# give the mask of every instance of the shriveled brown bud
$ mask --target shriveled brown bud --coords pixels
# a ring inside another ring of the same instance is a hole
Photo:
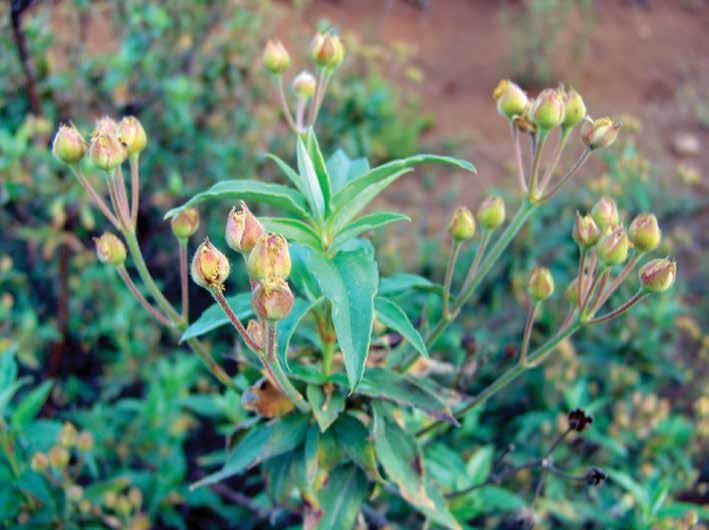
[[[496,196],[492,196],[485,199],[481,204],[477,212],[477,218],[482,227],[488,230],[493,230],[499,227],[505,221],[506,213],[504,201],[501,197]]]
[[[545,89],[538,95],[532,103],[529,111],[529,115],[532,121],[542,130],[549,130],[558,127],[563,122],[565,114],[564,104],[558,92],[553,89]]]
[[[498,113],[510,119],[523,115],[529,103],[527,95],[518,85],[509,80],[505,79],[500,81],[493,92],[493,99],[495,100]]]
[[[274,233],[264,233],[257,240],[248,257],[247,266],[251,279],[260,280],[274,278],[278,278],[287,279],[290,273],[291,267],[291,262],[287,240],[282,236]]]
[[[639,252],[648,252],[654,250],[659,246],[661,239],[661,232],[655,215],[645,213],[637,216],[632,222],[628,231],[629,238],[635,247]]]
[[[54,156],[58,159],[68,164],[76,164],[82,159],[88,149],[88,144],[76,127],[72,124],[68,125],[61,125],[58,130],[54,139],[52,148]]]
[[[569,428],[575,431],[580,432],[584,431],[588,425],[593,424],[593,419],[589,416],[581,409],[575,409],[568,414],[568,420]]]
[[[585,475],[585,479],[587,484],[591,486],[598,486],[607,479],[607,474],[600,469],[595,467],[589,469]]]
[[[262,378],[253,385],[243,392],[241,402],[244,409],[255,412],[261,417],[272,418],[282,416],[291,412],[295,407],[294,403],[286,396],[267,378]]]
[[[140,121],[135,116],[124,116],[118,126],[118,137],[125,147],[129,156],[137,155],[147,146],[147,135]]]
[[[613,266],[623,263],[627,258],[629,246],[628,238],[625,230],[623,226],[619,225],[613,228],[601,238],[596,248],[598,258],[601,264],[608,266]]]
[[[675,281],[677,269],[676,262],[667,258],[657,259],[652,260],[643,266],[640,271],[640,278],[644,291],[651,293],[657,293],[662,292],[672,287]]]
[[[171,219],[171,228],[174,235],[179,239],[186,239],[193,235],[198,229],[200,220],[198,211],[194,208],[186,208],[180,212]]]
[[[470,210],[466,207],[458,207],[454,212],[448,227],[448,231],[452,238],[457,241],[465,241],[473,238],[476,228],[475,220]]]
[[[269,40],[266,45],[263,55],[263,62],[265,67],[273,74],[278,75],[283,74],[290,64],[290,57],[283,43],[279,40]]]
[[[609,117],[606,117],[595,120],[587,119],[582,127],[581,132],[582,139],[589,149],[608,147],[614,143],[621,127],[621,123],[614,123]]]
[[[230,272],[230,265],[228,260],[207,238],[197,249],[194,255],[191,265],[191,275],[194,282],[199,285],[207,289],[217,289],[222,290]]]
[[[528,291],[530,296],[534,302],[540,302],[549,298],[554,293],[554,280],[548,268],[542,267],[537,267],[533,269],[528,281]]]
[[[96,247],[97,257],[101,262],[116,266],[120,266],[125,262],[126,256],[126,249],[123,243],[114,233],[106,232],[100,237],[94,239]]]
[[[288,316],[292,310],[294,302],[294,297],[286,281],[281,278],[273,277],[260,281],[253,293],[252,302],[252,306],[256,315],[266,320],[273,321],[281,320]]]
[[[613,227],[619,223],[619,215],[617,206],[614,200],[606,196],[602,196],[591,209],[591,216],[600,230],[603,232],[607,232],[609,228]]]
[[[593,218],[589,215],[583,216],[577,211],[576,218],[572,234],[574,240],[581,248],[589,248],[594,246],[599,240],[601,236],[601,232]]]
[[[225,238],[228,246],[232,249],[238,252],[248,253],[252,250],[258,240],[264,232],[263,227],[257,219],[242,200],[241,205],[241,210],[237,211],[235,207],[230,210],[227,220],[225,234]]]

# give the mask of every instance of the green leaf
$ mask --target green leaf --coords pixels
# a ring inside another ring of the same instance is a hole
[[[470,486],[481,484],[487,480],[491,472],[493,463],[494,451],[494,446],[488,445],[479,448],[474,452],[468,461],[465,466],[466,476]]]
[[[311,127],[307,133],[306,142],[307,150],[319,183],[319,187],[322,192],[326,214],[330,213],[330,208],[332,195],[330,177],[316,137],[313,129]]]
[[[330,177],[333,194],[342,189],[347,182],[356,178],[370,171],[369,163],[366,158],[350,159],[343,150],[339,149],[328,159],[326,166]]]
[[[181,337],[180,342],[202,335],[219,327],[231,323],[219,305],[215,303],[203,312],[198,319],[193,322],[185,331]],[[240,319],[244,319],[252,314],[251,303],[251,293],[240,293],[240,294],[228,297],[227,300],[234,311]]]
[[[313,301],[307,301],[300,298],[296,298],[291,313],[284,319],[279,322],[277,326],[277,341],[279,360],[284,368],[288,369],[288,360],[287,355],[290,342],[295,332],[303,318],[315,307],[324,301],[324,297]]]
[[[241,179],[221,181],[215,184],[208,190],[197,194],[182,205],[172,209],[165,214],[164,218],[169,219],[184,209],[212,199],[228,199],[233,203],[238,200],[251,201],[275,206],[289,212],[294,213],[304,219],[310,219],[303,195],[296,190],[284,185],[263,182],[255,180]]]
[[[275,155],[270,153],[265,156],[274,161],[288,178],[304,196],[307,195],[307,189],[305,183],[300,175],[289,165],[284,161]]]
[[[262,468],[267,478],[266,483],[266,488],[270,498],[279,504],[287,504],[294,489],[303,487],[305,482],[304,463],[303,454],[298,451],[291,451],[272,458],[263,464]]]
[[[280,419],[280,421],[261,424],[253,428],[239,443],[231,452],[225,464],[221,470],[206,477],[192,485],[191,489],[215,483],[247,470],[263,461],[273,457],[293,450],[303,442],[308,427],[309,417],[304,415],[291,414]]]
[[[402,497],[420,511],[437,523],[447,528],[456,530],[461,528],[448,509],[442,496],[425,477],[423,461],[422,456],[414,435],[407,433],[394,421],[387,418],[381,404],[374,401],[374,427],[373,432],[377,457],[390,480],[395,483]]]
[[[634,480],[631,476],[624,472],[616,470],[608,470],[607,472],[609,477],[615,482],[632,494],[639,506],[642,508],[643,512],[648,511],[650,502],[647,491],[643,488],[641,484]]]
[[[418,275],[406,273],[398,273],[381,279],[378,291],[378,294],[385,296],[390,296],[403,293],[413,289],[429,291],[442,291],[442,286],[438,285],[423,277]]]
[[[14,429],[21,430],[30,424],[39,413],[46,400],[53,385],[53,381],[47,380],[24,396],[13,412],[11,419],[11,424]]]
[[[349,464],[336,467],[328,478],[327,487],[321,488],[318,494],[319,506],[322,513],[317,515],[321,517],[315,529],[320,530],[352,530],[362,502],[367,498],[369,489],[367,480],[363,472],[355,466]]]
[[[366,249],[361,248],[353,251],[340,252],[330,259],[314,251],[304,252],[303,257],[308,269],[317,282],[323,295],[331,302],[331,314],[339,345],[343,353],[350,391],[354,390],[363,376],[370,343],[374,312],[374,299],[378,282],[378,269],[373,257]]]
[[[379,228],[388,224],[400,221],[410,221],[411,219],[406,215],[396,212],[386,212],[377,212],[365,215],[345,226],[337,233],[331,246],[331,250],[338,248],[347,241],[356,237],[365,232]]]
[[[378,295],[375,299],[375,309],[377,317],[381,323],[400,334],[424,357],[428,357],[428,353],[426,347],[425,342],[418,331],[411,322],[402,308],[392,300]]]
[[[349,458],[378,481],[383,482],[383,479],[380,474],[377,465],[375,450],[367,429],[360,421],[350,414],[345,413],[341,415],[335,423],[333,427],[338,444],[342,447]]]
[[[306,195],[312,212],[317,219],[322,219],[326,210],[322,189],[312,161],[305,145],[300,137],[298,137],[296,149],[298,169],[302,179],[307,189]]]
[[[329,400],[323,391],[323,387],[315,385],[308,385],[306,389],[307,397],[313,409],[313,413],[322,433],[326,432],[344,409],[345,405],[345,398],[334,385]]]
[[[316,231],[308,224],[298,220],[289,218],[259,217],[259,220],[267,231],[279,233],[292,242],[296,242],[317,250],[321,250],[322,246],[320,238]]]

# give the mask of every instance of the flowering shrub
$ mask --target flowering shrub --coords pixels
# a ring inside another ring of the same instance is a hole
[[[505,202],[498,196],[485,198],[474,215],[466,206],[456,209],[449,224],[450,254],[442,286],[424,277],[403,273],[381,278],[373,247],[363,234],[408,218],[399,212],[362,213],[382,191],[417,165],[435,162],[473,173],[475,166],[465,161],[437,155],[416,155],[371,168],[365,159],[350,159],[340,151],[326,159],[320,150],[314,129],[328,84],[344,57],[344,47],[336,34],[316,34],[310,50],[317,74],[302,72],[293,78],[294,113],[283,83],[291,58],[282,43],[270,40],[264,52],[263,65],[272,74],[281,110],[296,139],[296,169],[274,155],[268,155],[290,181],[290,186],[253,180],[224,180],[167,213],[177,244],[182,296],[179,308],[166,298],[145,264],[137,236],[141,153],[150,141],[141,123],[132,117],[99,120],[88,141],[73,125],[61,126],[54,140],[53,154],[68,165],[116,232],[107,232],[95,241],[98,258],[113,268],[146,311],[192,348],[222,385],[241,394],[242,405],[255,416],[231,434],[219,468],[192,485],[195,489],[212,486],[259,466],[270,499],[286,513],[268,511],[271,518],[297,513],[305,528],[352,528],[362,517],[376,526],[386,524],[385,509],[398,516],[396,496],[412,506],[419,516],[409,514],[405,524],[419,526],[417,517],[440,527],[459,529],[476,513],[469,494],[483,488],[489,495],[475,501],[504,505],[504,495],[488,487],[525,470],[538,473],[533,495],[518,517],[523,525],[534,525],[534,508],[549,475],[598,487],[608,475],[593,465],[582,474],[569,472],[554,460],[560,445],[587,429],[594,419],[582,409],[569,410],[565,426],[540,457],[515,465],[508,461],[512,447],[491,460],[492,452],[469,465],[466,483],[441,484],[432,477],[420,446],[470,418],[480,406],[522,375],[540,366],[562,343],[583,328],[599,326],[617,318],[643,300],[671,288],[677,275],[674,260],[648,258],[660,243],[661,232],[655,217],[648,213],[637,216],[626,231],[614,200],[602,196],[587,215],[578,214],[571,234],[579,249],[577,277],[564,288],[568,309],[545,340],[537,341],[534,324],[557,289],[550,270],[540,266],[528,272],[528,318],[521,324],[519,353],[513,366],[501,371],[483,390],[472,397],[459,389],[461,365],[451,377],[415,376],[412,367],[428,360],[429,352],[475,295],[517,234],[578,171],[592,154],[615,143],[621,125],[608,118],[590,119],[581,95],[573,89],[546,89],[531,101],[521,87],[503,80],[492,93],[499,112],[510,126],[520,203],[508,222]],[[234,296],[227,282],[236,264],[208,238],[197,247],[188,266],[188,243],[199,227],[198,206],[217,201],[241,202],[227,213],[224,237],[232,257],[241,255],[249,280]],[[242,387],[219,362],[202,336],[219,327],[231,325],[245,346],[238,359],[248,384]],[[432,322],[411,321],[406,298],[420,289],[440,293],[440,310]],[[188,275],[214,298],[215,305],[190,322]],[[454,280],[462,249],[477,240],[475,255],[458,287]],[[108,202],[85,175],[86,160],[105,175]],[[557,171],[578,130],[582,152],[566,171]],[[636,281],[637,292],[614,307],[605,307],[622,284]],[[284,212],[282,217],[256,216],[246,203],[255,209],[267,205]],[[137,285],[126,265],[129,256],[142,285]],[[522,140],[530,140],[531,160],[523,157]],[[384,329],[398,334],[398,344],[385,340]],[[258,516],[263,517],[262,509],[238,498]],[[558,142],[553,148],[547,143],[558,131]],[[122,172],[126,163],[131,172],[127,180]],[[637,281],[629,276],[639,266]]]

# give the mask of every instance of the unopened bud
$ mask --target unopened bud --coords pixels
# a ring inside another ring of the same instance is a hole
[[[625,230],[623,226],[619,225],[613,228],[601,238],[596,248],[599,261],[606,266],[613,266],[623,263],[627,258],[629,246],[629,241]]]
[[[501,80],[498,84],[493,92],[493,98],[496,102],[497,112],[511,120],[516,116],[522,116],[529,103],[527,95],[518,85],[509,80]]]
[[[301,71],[294,79],[292,83],[292,88],[294,92],[300,100],[308,100],[314,95],[316,87],[316,79],[309,71]]]
[[[285,279],[289,276],[291,268],[291,261],[287,241],[283,236],[273,233],[265,233],[259,237],[249,255],[247,263],[247,268],[252,279],[259,280],[270,278],[280,278]]]
[[[142,493],[140,489],[136,487],[131,487],[128,492],[127,496],[131,503],[136,509],[140,508],[143,502],[143,497]]]
[[[586,427],[593,423],[593,418],[589,416],[581,409],[575,409],[568,414],[568,420],[569,428],[575,431],[580,432],[584,431]]]
[[[589,248],[594,246],[599,240],[601,236],[601,231],[591,215],[581,216],[578,211],[576,214],[576,219],[572,234],[574,240],[581,248]]]
[[[619,223],[619,215],[617,206],[614,200],[604,195],[591,209],[591,216],[600,230],[603,232],[607,232],[609,228],[613,227]]]
[[[286,49],[280,40],[269,40],[264,50],[263,59],[264,66],[272,73],[276,75],[280,75],[287,69],[290,64],[290,57]]]
[[[564,98],[565,112],[564,119],[562,123],[562,127],[569,129],[574,127],[580,123],[586,116],[587,112],[586,106],[580,94],[574,89],[572,88],[564,93]]]
[[[103,497],[103,503],[106,507],[110,509],[114,509],[118,502],[118,494],[114,491],[107,491]]]
[[[640,271],[640,278],[644,291],[651,293],[657,293],[662,292],[670,288],[674,284],[677,269],[676,262],[667,258],[657,259],[652,260],[643,266]]]
[[[589,149],[608,147],[613,144],[617,137],[621,127],[621,123],[614,123],[609,117],[605,117],[595,120],[587,119],[582,127],[581,134],[583,140]]]
[[[70,454],[67,448],[59,445],[55,445],[50,449],[48,457],[49,463],[51,466],[57,469],[62,469],[66,468],[69,463],[70,459]]]
[[[200,220],[198,211],[194,208],[186,208],[180,212],[171,219],[171,228],[174,235],[179,239],[186,239],[193,235],[198,229]]]
[[[263,331],[258,321],[253,319],[249,321],[247,327],[247,332],[253,341],[261,347],[263,346]]]
[[[69,125],[61,125],[56,134],[54,139],[52,148],[54,156],[58,159],[68,164],[76,164],[83,158],[88,148],[88,144],[75,126],[71,124]]]
[[[222,290],[230,272],[230,265],[228,260],[225,255],[218,250],[207,238],[197,249],[194,255],[191,265],[191,275],[194,282],[203,287],[209,289],[217,289]]]
[[[72,448],[76,444],[78,433],[76,427],[72,423],[66,422],[63,426],[59,434],[58,440],[60,445],[67,448]]]
[[[465,241],[473,238],[476,228],[475,220],[470,210],[466,207],[458,207],[454,212],[448,227],[448,231],[452,238],[457,241]]]
[[[481,204],[477,212],[477,219],[483,228],[489,230],[493,230],[499,227],[504,222],[506,215],[505,205],[502,197],[492,196],[485,199]]]
[[[123,264],[126,258],[126,249],[123,243],[114,233],[106,232],[99,238],[94,239],[96,247],[97,257],[101,262],[116,266],[119,266]]]
[[[550,271],[544,267],[536,267],[532,272],[529,278],[528,285],[528,291],[531,297],[534,302],[540,302],[549,298],[554,293],[554,281]]]
[[[565,297],[568,302],[573,306],[578,304],[578,277],[575,277],[569,284],[566,289],[565,293]]]
[[[80,501],[83,497],[84,491],[82,487],[74,484],[68,487],[66,491],[67,493],[67,498],[71,501],[76,502]]]
[[[292,310],[294,302],[294,297],[286,281],[280,278],[270,278],[260,282],[254,291],[252,299],[252,306],[256,315],[264,319],[271,321],[276,321],[281,320],[288,316]]]
[[[313,39],[311,46],[311,55],[316,64],[321,68],[335,69],[340,64],[344,57],[344,48],[339,37],[328,33],[324,34],[318,32]]]
[[[640,252],[648,252],[654,250],[659,246],[661,239],[661,231],[658,224],[657,219],[654,214],[639,214],[632,222],[628,231],[629,237],[636,249]]]
[[[135,116],[124,116],[118,126],[118,137],[125,147],[129,156],[137,154],[143,150],[147,144],[147,135],[140,121]]]
[[[87,431],[82,431],[79,435],[76,443],[77,449],[81,452],[89,452],[93,449],[94,445],[94,438],[91,432]]]
[[[30,464],[32,469],[37,472],[41,472],[47,469],[49,465],[49,461],[47,455],[41,452],[37,452],[32,456]]]
[[[228,246],[235,251],[247,253],[253,249],[257,241],[264,231],[262,226],[243,201],[241,203],[241,210],[237,211],[235,207],[231,209],[228,215],[226,226],[225,237]]]
[[[564,103],[556,90],[552,89],[544,89],[532,103],[529,112],[531,120],[542,130],[549,130],[558,127],[564,120]]]
[[[118,138],[117,134],[101,133],[92,137],[90,148],[90,154],[93,164],[97,167],[106,171],[110,171],[121,165],[125,160],[127,156],[127,151],[125,147]]]
[[[587,484],[591,486],[597,486],[607,479],[607,474],[600,469],[595,467],[589,469],[585,475],[585,479]]]

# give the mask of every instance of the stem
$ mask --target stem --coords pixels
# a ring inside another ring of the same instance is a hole
[[[623,304],[616,309],[606,314],[591,320],[587,323],[592,324],[596,324],[605,322],[610,320],[620,315],[631,308],[640,301],[647,296],[648,293],[646,293],[641,289],[631,297]]]
[[[529,191],[530,199],[536,199],[537,191],[537,182],[542,152],[550,131],[540,129],[537,133],[536,146],[529,186]]]
[[[599,307],[599,302],[602,296],[610,274],[607,269],[602,275],[593,304],[591,305],[590,314],[594,314],[598,311]]]
[[[606,272],[605,270],[599,270],[597,274],[594,276],[590,286],[588,290],[585,295],[584,303],[581,308],[581,315],[585,314],[591,301],[594,297],[594,293],[600,279]]]
[[[540,182],[540,191],[543,193],[551,178],[554,171],[560,162],[562,153],[568,141],[572,129],[563,127],[562,126],[560,139],[556,149],[551,163]]]
[[[287,100],[283,84],[283,79],[282,75],[278,74],[274,76],[274,80],[276,84],[280,103],[285,116],[286,120],[293,131],[297,133],[298,129],[293,119]]]
[[[586,250],[584,246],[580,246],[580,250],[579,265],[577,281],[577,304],[580,309],[582,307],[584,290],[583,286],[585,282],[584,280],[585,266]]]
[[[524,192],[528,192],[526,178],[523,165],[519,134],[519,130],[510,119],[510,126],[512,135],[515,157],[518,181],[521,190]]]
[[[120,222],[110,209],[104,200],[100,197],[92,186],[85,177],[78,166],[79,165],[70,165],[70,167],[82,186],[87,192],[95,204],[116,229],[121,230]]]
[[[606,292],[602,294],[595,308],[596,311],[601,308],[612,294],[628,276],[639,260],[641,254],[634,254],[628,263],[611,284]]]
[[[164,325],[168,327],[172,327],[172,322],[149,303],[138,289],[130,277],[124,265],[119,265],[117,269],[122,279],[128,288],[141,305],[153,316]]]
[[[251,338],[246,329],[234,312],[220,289],[216,288],[210,290],[214,298],[226,315],[232,324],[249,348],[258,353],[262,353],[262,348]]]
[[[574,164],[569,170],[554,186],[551,190],[540,198],[538,202],[542,203],[547,201],[568,181],[583,164],[589,157],[592,151],[589,149],[585,149],[583,153],[579,157]]]
[[[125,230],[128,226],[125,219],[123,209],[120,200],[118,196],[116,184],[114,179],[112,175],[108,175],[107,179],[107,183],[109,191],[109,195],[113,209],[118,217],[121,230]]]
[[[334,352],[334,342],[330,341],[323,342],[323,375],[327,376],[331,374],[331,369]]]
[[[527,319],[524,330],[522,343],[520,352],[519,363],[527,367],[527,353],[529,346],[535,315],[541,305],[541,301],[530,306]]]
[[[133,230],[136,230],[139,206],[139,196],[140,192],[139,175],[139,154],[130,155],[131,183],[131,218]]]
[[[318,80],[314,97],[310,110],[309,122],[311,127],[314,127],[316,121],[322,104],[329,80],[329,75],[324,68],[318,74]]]
[[[451,248],[447,265],[445,276],[443,298],[443,311],[444,315],[449,315],[449,305],[451,286],[454,269],[457,261],[462,244],[462,242],[454,239],[451,244]]]
[[[216,378],[229,388],[234,389],[238,389],[238,388],[231,378],[215,360],[200,341],[195,338],[189,338],[187,342],[191,348],[195,351],[208,368]]]
[[[188,322],[189,308],[188,270],[187,269],[187,239],[179,238],[178,243],[180,275],[181,293],[182,309],[181,313],[183,321]]]
[[[128,227],[132,226],[130,222],[130,210],[127,196],[125,183],[121,166],[118,166],[114,174],[114,178],[118,200],[119,200],[123,215],[124,218]]]
[[[309,405],[304,399],[302,395],[297,391],[281,368],[280,363],[276,354],[276,338],[277,332],[275,322],[269,321],[265,321],[266,333],[266,355],[267,365],[273,370],[272,373],[281,390],[296,406],[301,412],[308,413],[311,409]]]
[[[490,232],[485,231],[483,235],[474,260],[467,274],[460,292],[465,292],[469,287],[472,282],[475,278],[476,273],[484,255],[486,247],[489,241],[491,234]]]
[[[300,133],[305,132],[304,124],[303,122],[306,103],[307,101],[299,97],[296,104],[296,122],[297,132]]]

